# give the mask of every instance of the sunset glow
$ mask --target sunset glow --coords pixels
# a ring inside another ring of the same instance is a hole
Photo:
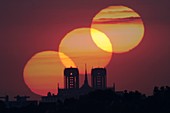
[[[138,45],[141,41],[143,37],[144,33],[144,26],[141,18],[139,14],[136,13],[136,12],[129,8],[124,6],[111,6],[102,10],[93,18],[91,27],[99,30],[106,34],[110,40],[112,44],[113,49],[112,49],[114,53],[120,53],[127,52],[131,50]]]
[[[47,95],[48,91],[49,92],[56,94],[57,92],[57,86],[58,82],[60,85],[60,87],[64,87],[63,82],[63,72],[64,68],[65,68],[60,59],[61,56],[62,61],[65,61],[66,63],[65,65],[75,66],[75,64],[66,56],[62,53],[61,53],[54,51],[44,51],[36,54],[28,61],[24,69],[24,80],[27,85],[30,89],[31,91],[39,95]],[[59,56],[60,54],[60,58]]]
[[[79,73],[84,75],[84,65],[87,64],[87,71],[90,75],[92,67],[100,67],[104,68],[109,64],[112,57],[113,53],[122,53],[130,51],[140,43],[143,37],[144,33],[144,26],[142,21],[139,15],[131,9],[127,7],[121,6],[111,6],[102,10],[94,17],[92,21],[91,28],[78,28],[71,31],[66,34],[61,41],[59,45],[59,52],[55,51],[45,51],[37,53],[29,60],[25,66],[24,71],[24,80],[26,84],[30,89],[33,92],[39,95],[45,95],[49,92],[57,94],[57,84],[60,83],[60,88],[64,87],[63,82],[64,77],[63,72],[64,68],[75,67],[79,69]]]
[[[89,28],[80,28],[72,31],[67,34],[66,35],[62,40],[59,46],[59,52],[61,52],[65,54],[71,59],[72,59],[75,64],[79,69],[80,73],[84,74],[84,64],[88,64],[87,65],[88,72],[89,74],[92,68],[93,67],[105,67],[109,63],[112,56],[112,54],[111,52],[107,52],[101,49],[96,45],[92,39],[91,34],[91,29]],[[106,43],[108,43],[108,40],[107,39]],[[105,42],[106,41],[102,41],[104,44]]]

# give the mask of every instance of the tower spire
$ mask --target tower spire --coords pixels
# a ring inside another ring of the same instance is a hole
[[[87,74],[87,67],[85,63],[85,77],[84,84],[88,85],[88,81]]]
[[[56,92],[59,92],[59,81],[57,85],[57,89],[58,91]]]
[[[91,88],[88,83],[87,71],[87,67],[85,63],[85,76],[84,83],[81,88],[83,89],[87,89],[86,90]]]
[[[88,83],[87,71],[87,67],[85,63],[85,77],[83,87],[85,88],[89,88],[90,87]]]

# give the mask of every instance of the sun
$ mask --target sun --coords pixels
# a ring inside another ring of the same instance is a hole
[[[137,46],[141,42],[144,35],[144,25],[140,15],[130,8],[123,6],[110,6],[106,8],[97,13],[95,17],[94,17],[92,21],[91,28],[94,28],[106,34],[110,40],[112,44],[112,52],[117,53],[122,53],[127,52],[131,50]],[[98,43],[94,42],[98,45]],[[95,38],[94,40],[96,40]],[[92,34],[93,36],[93,33]]]
[[[25,66],[24,69],[23,76],[24,74],[24,80],[29,89],[36,94],[43,96],[47,95],[48,91],[49,92],[56,94],[57,94],[57,86],[58,82],[61,88],[65,87],[64,86],[63,80],[64,81],[63,75],[63,71],[65,67],[61,61],[60,58],[65,62],[66,62],[65,65],[73,66],[74,67],[75,65],[73,61],[72,63],[72,60],[64,54],[59,52],[53,51],[45,51],[37,53],[36,54],[32,56]]]
[[[112,57],[113,53],[122,53],[127,52],[131,50],[137,46],[142,41],[144,34],[144,25],[140,16],[140,15],[133,10],[127,7],[123,6],[109,6],[98,13],[93,19],[91,24],[91,28],[78,28],[73,30],[66,34],[62,40],[59,45],[59,52],[55,51],[44,51],[37,53],[31,57],[29,61],[25,65],[23,73],[24,77],[25,84],[30,88],[30,90],[36,94],[44,96],[49,92],[57,94],[57,84],[59,83],[62,89],[64,85],[63,71],[65,67],[75,67],[79,68],[80,74],[84,74],[84,65],[87,64],[87,69],[89,74],[93,67],[105,67],[109,64]]]
[[[102,41],[103,45],[99,45],[101,48],[98,47],[94,42],[91,35],[91,29],[89,28],[78,28],[71,31],[65,35],[65,36],[62,40],[59,46],[59,52],[61,52],[68,56],[75,64],[79,69],[80,74],[84,74],[84,65],[87,64],[88,74],[91,71],[92,67],[105,67],[110,61],[112,57],[112,53],[107,51],[109,51],[112,49],[111,44],[105,35],[99,31],[93,29],[93,32],[97,32],[103,36],[105,36],[103,40]],[[104,46],[108,44],[104,44],[108,42],[110,46]],[[104,49],[106,50],[103,50]]]
[[[93,28],[90,29],[91,35],[91,36],[96,45],[103,50],[108,52],[112,52],[112,45],[109,38],[102,32]]]

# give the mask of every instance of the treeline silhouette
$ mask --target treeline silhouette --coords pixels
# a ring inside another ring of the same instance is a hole
[[[119,93],[119,92],[116,93],[111,90],[97,90],[89,93],[89,94],[81,96],[77,99],[73,98],[67,99],[64,102],[60,101],[56,102],[58,103],[39,103],[39,105],[35,106],[36,105],[31,105],[21,108],[7,108],[5,107],[5,103],[2,101],[0,101],[0,113],[170,113],[170,87],[166,86],[166,87],[161,86],[163,87],[155,87],[153,90],[153,95],[151,96],[147,96],[143,94],[138,91],[129,91],[125,90],[125,91]]]

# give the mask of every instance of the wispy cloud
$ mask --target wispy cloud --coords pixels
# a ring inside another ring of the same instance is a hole
[[[117,11],[111,10],[109,11],[102,11],[101,14],[109,14],[113,15],[118,14],[127,14],[131,13],[134,14],[134,11],[133,10],[129,10]]]
[[[128,17],[126,18],[103,18],[97,19],[93,21],[93,24],[115,24],[128,23],[137,23],[141,22],[141,18],[139,17]]]

